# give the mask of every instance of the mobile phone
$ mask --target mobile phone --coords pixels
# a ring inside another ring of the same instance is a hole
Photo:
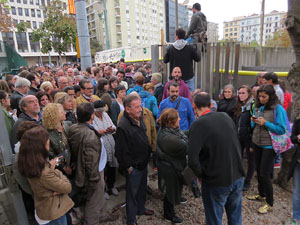
[[[259,119],[254,115],[251,117],[254,119]]]

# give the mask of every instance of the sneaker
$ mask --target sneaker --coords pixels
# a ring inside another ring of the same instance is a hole
[[[243,191],[248,191],[251,185],[250,186],[250,182],[245,182],[243,186]]]
[[[290,221],[289,219],[289,221],[284,224],[286,225],[300,225],[300,220],[291,219]]]
[[[272,210],[272,206],[268,205],[270,204],[266,204],[262,206],[258,209],[258,211],[259,213],[264,214],[265,214]]]
[[[111,191],[114,196],[118,196],[119,193],[117,189],[116,188],[112,188]]]
[[[200,187],[194,187],[193,185],[192,190],[193,193],[195,198],[199,198],[201,196],[201,192],[199,188]]]
[[[254,195],[250,196],[247,196],[247,199],[250,200],[265,201],[266,197],[262,197],[259,195]]]
[[[111,199],[110,198],[108,193],[106,191],[104,194],[104,198],[107,200]]]
[[[78,218],[77,217],[75,212],[73,211],[72,210],[69,214],[71,218],[72,224],[73,225],[81,224],[80,223],[80,219]]]
[[[180,199],[180,204],[186,204],[187,203],[187,199],[182,197]]]
[[[175,216],[171,218],[167,218],[165,217],[166,220],[175,224],[182,224],[183,222],[183,220],[179,217]]]
[[[274,168],[280,168],[280,164],[279,163],[275,163],[274,166]]]

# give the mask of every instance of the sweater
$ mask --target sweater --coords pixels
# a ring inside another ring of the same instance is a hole
[[[210,112],[198,118],[192,125],[189,132],[189,140],[188,163],[190,167],[195,173],[197,177],[201,178],[204,183],[214,186],[230,186],[235,181],[245,175],[243,168],[241,154],[241,146],[240,146],[236,128],[232,119],[224,113],[214,112]]]

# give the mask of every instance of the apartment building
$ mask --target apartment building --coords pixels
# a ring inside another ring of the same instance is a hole
[[[249,44],[253,41],[260,43],[260,15],[254,13],[253,15],[241,17],[234,18],[233,20],[228,22],[224,22],[224,27],[223,38],[224,40],[239,41],[245,44]],[[275,32],[279,30],[284,28],[284,20],[286,17],[286,13],[284,12],[273,11],[264,15],[263,39],[263,45],[265,45],[268,39],[272,38]]]
[[[99,1],[88,0],[87,5],[88,24],[89,24],[90,37],[95,39],[102,45],[104,49],[110,49],[128,46],[149,46],[153,44],[161,44],[161,29],[164,29],[165,24],[164,11],[164,0],[105,0]]]
[[[218,33],[219,29],[218,30],[218,25],[217,23],[209,22],[208,21],[207,30],[207,41],[210,42],[217,42],[219,37]]]
[[[6,4],[10,7],[7,11],[11,16],[15,25],[21,22],[26,22],[31,26],[26,32],[18,33],[16,27],[11,31],[7,33],[2,32],[0,35],[0,40],[5,41],[27,61],[29,66],[32,66],[38,64],[45,64],[49,63],[49,54],[46,54],[41,53],[41,43],[32,41],[32,31],[40,27],[44,20],[44,15],[43,8],[48,6],[50,4],[50,0],[9,0]],[[77,52],[71,51],[65,54],[62,58],[63,63],[67,61],[72,61],[75,59]],[[58,62],[58,54],[53,51],[51,53],[51,59],[52,63],[57,64]],[[63,0],[65,9],[68,8],[67,4],[67,0]],[[4,47],[2,46],[0,50],[3,51]]]

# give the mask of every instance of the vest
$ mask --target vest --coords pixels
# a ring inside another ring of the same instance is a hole
[[[263,126],[256,124],[253,133],[252,138],[252,142],[257,145],[260,146],[272,146],[272,141],[269,132],[268,128],[263,125]],[[259,108],[255,108],[255,116],[258,117],[262,116],[267,121],[274,123],[274,109],[269,110],[265,110],[262,112],[260,112]]]

